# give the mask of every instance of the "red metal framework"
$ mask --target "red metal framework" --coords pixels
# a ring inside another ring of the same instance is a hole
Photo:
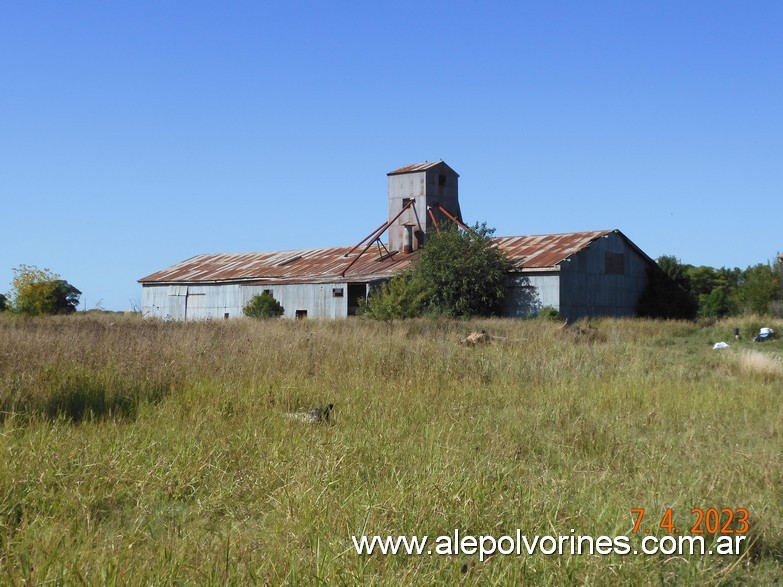
[[[382,224],[381,226],[351,249],[345,256],[347,257],[349,253],[353,251],[367,241],[367,244],[365,247],[348,265],[339,275],[343,278],[347,272],[361,257],[372,245],[378,242],[379,246],[379,253],[383,259],[393,256],[380,241],[380,236],[410,207],[415,207],[415,200],[411,199],[404,205],[399,213],[392,219]],[[386,251],[386,255],[380,254],[380,249],[381,245]]]

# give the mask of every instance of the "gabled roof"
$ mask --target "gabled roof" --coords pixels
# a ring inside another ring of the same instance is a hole
[[[387,176],[397,175],[401,174],[421,172],[439,166],[443,166],[447,168],[458,176],[460,176],[455,171],[441,160],[442,161],[428,162],[408,165],[397,169],[387,173]]]
[[[594,241],[612,232],[611,230],[541,235],[510,237],[499,237],[494,239],[500,247],[517,265],[521,269],[534,269],[551,268],[564,261],[569,257],[588,247]]]
[[[408,267],[418,253],[406,254],[401,252],[383,257],[374,245],[349,267],[359,254],[359,248],[346,257],[352,247],[343,247],[272,252],[198,255],[138,280],[144,284],[257,282],[270,283],[319,283],[356,281],[364,282],[388,278]],[[617,229],[597,231],[510,237],[498,237],[493,239],[515,264],[517,271],[556,269],[560,263],[588,247],[596,240],[612,233],[618,234],[644,258],[653,263],[651,259]]]
[[[587,248],[595,241],[610,234],[617,234],[644,259],[654,265],[654,261],[618,229],[607,230],[513,237],[498,237],[494,239],[516,265],[517,270],[554,268],[577,253]]]

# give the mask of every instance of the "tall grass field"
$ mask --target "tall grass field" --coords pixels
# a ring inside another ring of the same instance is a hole
[[[783,332],[782,321],[747,318],[709,324],[601,319],[564,328],[557,322],[527,320],[373,322],[360,319],[337,321],[244,320],[182,324],[126,317],[76,316],[42,319],[0,318],[0,585],[166,585],[170,584],[285,585],[669,585],[768,585],[783,580],[783,340],[755,343],[750,339],[761,325]],[[720,530],[731,535],[741,529],[735,512],[748,510],[742,548],[735,554],[502,553],[357,554],[352,536],[476,536],[628,536],[634,550],[643,538],[703,534],[708,545],[718,542],[721,532],[698,523],[692,510],[730,510],[736,518]],[[285,415],[334,403],[329,424],[309,424]],[[493,337],[490,344],[471,346],[459,343],[470,332],[483,330]],[[718,340],[730,343],[728,349],[712,350]]]

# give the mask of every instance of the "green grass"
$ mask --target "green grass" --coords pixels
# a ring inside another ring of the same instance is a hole
[[[622,320],[593,320],[594,331],[562,330],[553,322],[496,320],[470,322],[417,320],[389,325],[366,321],[242,321],[180,324],[96,315],[47,319],[0,319],[0,562],[0,583],[175,584],[585,584],[771,584],[783,576],[783,377],[775,365],[783,353],[783,340],[754,344],[745,333],[766,324],[783,333],[783,323],[755,318],[701,324]],[[655,529],[666,508],[673,508],[678,527],[689,529],[696,508],[747,508],[750,512],[749,547],[743,556],[495,556],[481,563],[478,556],[358,556],[352,548],[352,534],[474,534],[541,534],[630,535],[633,508],[646,508],[645,526]],[[308,426],[284,417],[284,413],[335,403],[334,426]],[[470,331],[482,328],[499,338],[491,345],[468,349],[457,342]],[[712,351],[717,340],[729,341],[731,349]],[[733,341],[733,327],[743,328],[743,340]]]

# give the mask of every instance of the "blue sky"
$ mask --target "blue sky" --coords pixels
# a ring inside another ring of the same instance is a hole
[[[0,3],[0,292],[9,291],[13,268],[23,263],[53,270],[81,290],[87,307],[125,310],[142,298],[138,278],[200,253],[264,251],[354,244],[386,219],[387,172],[407,164],[443,159],[460,174],[460,202],[466,221],[484,221],[504,236],[618,228],[652,257],[672,253],[688,264],[739,267],[772,260],[783,245],[780,226],[783,202],[783,2],[649,1],[554,2],[4,2]]]

